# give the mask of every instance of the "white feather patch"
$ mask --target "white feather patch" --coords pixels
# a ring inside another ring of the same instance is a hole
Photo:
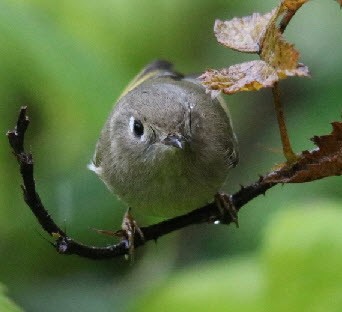
[[[102,167],[96,167],[94,163],[92,161],[91,163],[87,165],[87,168],[92,171],[96,173],[97,175],[101,175],[102,173]]]

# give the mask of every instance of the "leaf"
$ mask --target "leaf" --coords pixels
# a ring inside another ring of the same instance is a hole
[[[258,90],[265,86],[272,86],[274,82],[278,80],[278,78],[276,70],[265,62],[260,60],[257,60],[234,65],[226,69],[218,70],[209,70],[200,77],[203,81],[203,85],[209,86],[213,90],[222,90],[226,94],[231,94],[240,91],[247,91]]]
[[[274,20],[272,24],[266,33],[260,52],[260,58],[265,61],[270,65],[278,69],[286,69],[291,70],[296,68],[298,64],[299,57],[299,53],[294,47],[294,45],[289,43],[283,39],[282,35],[279,30],[275,27]]]
[[[264,37],[266,31],[265,24],[266,26],[271,19],[274,12],[273,11],[262,15],[258,13],[254,13],[253,15],[240,18],[234,18],[230,21],[226,21],[216,20],[214,27],[214,32],[219,43],[220,43],[227,47],[241,52],[258,53],[260,49],[260,43]]]
[[[288,76],[305,76],[309,74],[308,68],[300,63],[297,68],[291,70],[285,69],[276,69],[264,61],[260,60],[257,60],[234,65],[226,69],[218,70],[210,69],[202,75],[200,77],[203,84],[213,90],[218,90],[222,91],[226,94],[232,94],[241,91],[256,91],[264,87],[272,87],[275,82]]]
[[[229,21],[224,21],[216,20],[214,30],[218,42],[229,48],[242,52],[253,53],[257,53],[260,57],[262,61],[253,61],[232,66],[228,68],[216,71],[214,70],[209,70],[200,77],[208,90],[213,90],[222,91],[227,94],[231,94],[241,91],[253,91],[265,87],[272,87],[274,83],[282,79],[292,76],[306,77],[310,76],[308,68],[299,62],[299,52],[293,47],[295,46],[284,39],[282,34],[287,25],[296,12],[307,0],[283,0],[280,5],[270,12],[263,15],[255,12],[253,15],[240,18],[234,18]],[[276,22],[281,19],[279,23]]]
[[[279,79],[284,79],[287,77],[293,76],[304,77],[310,77],[310,73],[308,67],[301,63],[298,63],[297,67],[293,69],[278,69],[277,71]]]
[[[265,179],[266,182],[277,183],[299,183],[308,182],[330,176],[338,176],[342,174],[342,122],[332,122],[333,131],[330,135],[316,136],[311,140],[319,147],[311,151],[304,151],[299,157],[298,161],[290,166],[285,164],[282,168],[271,173]]]

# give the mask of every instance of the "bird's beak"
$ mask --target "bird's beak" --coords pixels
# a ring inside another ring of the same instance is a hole
[[[161,142],[162,143],[165,145],[171,146],[182,149],[184,148],[185,139],[183,136],[175,134],[170,134],[166,136]]]

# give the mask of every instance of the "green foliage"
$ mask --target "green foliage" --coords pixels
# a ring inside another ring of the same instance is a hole
[[[342,230],[340,223],[342,212],[339,205],[333,202],[327,203],[312,203],[294,207],[279,213],[272,219],[265,232],[262,247],[256,254],[247,257],[206,263],[181,272],[143,298],[131,311],[160,311],[162,306],[164,311],[254,311],[291,311],[295,312],[306,311],[320,312],[329,311],[341,311],[342,307],[342,240]]]
[[[262,251],[262,258],[268,276],[267,299],[268,306],[274,311],[342,311],[342,297],[338,294],[342,294],[342,230],[340,222],[342,217],[341,207],[338,203],[320,202],[297,207],[290,211],[281,213],[274,218],[271,225],[267,229],[265,236],[265,241]]]
[[[6,290],[0,283],[0,311],[3,312],[18,312],[22,311],[19,307],[12,302],[5,294],[5,290]]]
[[[226,19],[246,15],[254,11],[268,12],[278,1],[168,0],[102,0],[49,1],[43,0],[0,0],[0,132],[3,136],[0,140],[0,279],[10,290],[11,297],[28,311],[126,311],[128,302],[134,303],[142,290],[153,291],[155,285],[169,279],[179,281],[181,274],[177,271],[187,272],[187,278],[196,277],[200,271],[188,269],[203,263],[202,272],[218,271],[216,281],[206,275],[212,286],[212,301],[221,290],[230,302],[229,311],[240,304],[253,305],[260,296],[265,280],[260,257],[247,258],[243,255],[258,248],[265,224],[277,210],[287,210],[289,203],[299,211],[303,201],[321,201],[324,216],[327,200],[334,200],[341,206],[342,199],[340,179],[335,177],[312,183],[273,188],[264,198],[258,198],[246,206],[240,213],[240,228],[208,225],[195,226],[164,238],[142,250],[138,250],[134,267],[123,259],[100,262],[58,255],[49,244],[40,237],[39,227],[23,201],[17,164],[10,151],[4,133],[13,127],[20,105],[28,105],[32,123],[27,134],[27,149],[35,153],[37,186],[44,204],[55,219],[73,237],[88,244],[105,245],[113,242],[110,238],[93,233],[90,228],[116,230],[120,225],[124,207],[86,167],[91,157],[100,131],[113,103],[130,79],[148,62],[157,58],[165,58],[175,63],[177,69],[183,72],[202,72],[209,67],[218,68],[246,60],[239,53],[231,53],[217,44],[212,30],[215,18]],[[340,116],[342,96],[341,29],[341,14],[334,1],[311,1],[304,10],[298,12],[286,31],[286,39],[295,42],[303,58],[312,71],[312,79],[284,81],[283,95],[290,137],[296,152],[314,147],[308,139],[314,134],[330,133],[331,127],[329,123]],[[231,172],[226,190],[236,191],[240,182],[245,185],[283,160],[280,152],[274,152],[280,145],[270,91],[238,95],[227,97],[240,144],[241,158],[239,165]],[[157,221],[137,216],[140,225],[144,225]],[[200,291],[202,282],[187,286],[188,290]],[[322,257],[313,253],[307,264],[316,263]],[[208,307],[209,296],[200,297],[203,307]],[[282,267],[285,275],[288,269],[285,263]],[[249,290],[250,298],[243,290],[246,286]],[[209,263],[211,269],[204,269],[205,263]],[[148,300],[150,305],[155,306],[153,300]],[[277,276],[282,275],[279,266]]]

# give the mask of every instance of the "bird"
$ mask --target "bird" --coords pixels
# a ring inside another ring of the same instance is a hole
[[[148,215],[166,218],[173,217],[193,210],[209,203],[220,191],[227,178],[229,171],[237,165],[239,158],[238,141],[232,125],[232,120],[227,106],[220,94],[215,96],[206,91],[200,80],[193,75],[186,76],[174,70],[171,62],[158,60],[149,64],[137,75],[120,96],[113,108],[100,134],[92,161],[89,168],[95,172],[111,191],[133,211]]]

